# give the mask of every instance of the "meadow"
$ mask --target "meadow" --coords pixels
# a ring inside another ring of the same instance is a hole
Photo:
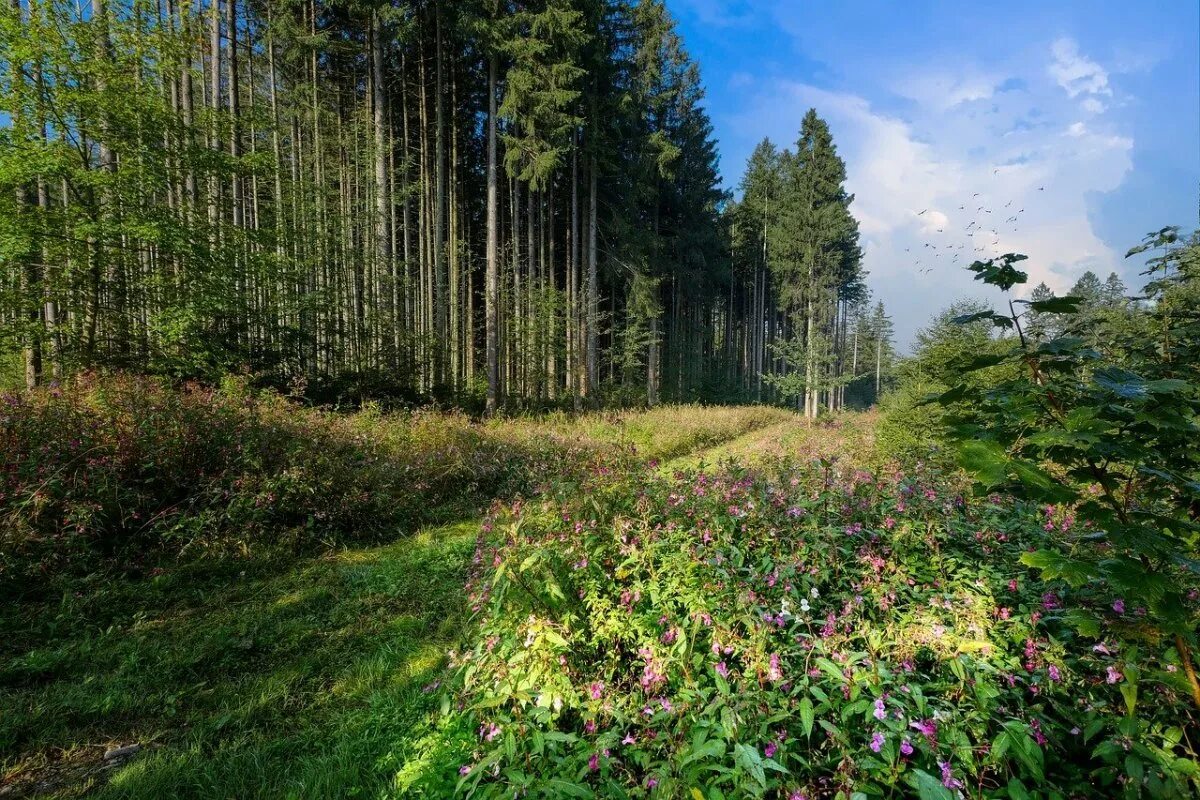
[[[881,446],[879,413],[846,413],[815,422],[779,408],[676,406],[643,411],[473,421],[457,413],[340,413],[311,409],[241,385],[177,390],[150,379],[86,377],[69,387],[4,397],[4,609],[0,625],[0,765],[7,797],[702,797],[870,798],[1189,797],[1200,787],[1187,678],[1179,651],[1145,622],[1146,609],[1100,585],[1046,579],[1027,557],[1076,532],[1072,508],[972,490],[967,474],[932,460],[902,462]]]

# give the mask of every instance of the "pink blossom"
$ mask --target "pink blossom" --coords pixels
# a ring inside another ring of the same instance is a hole
[[[777,653],[773,653],[770,657],[770,667],[768,673],[768,679],[774,682],[782,680],[782,673],[780,665],[780,658]]]
[[[885,701],[881,698],[874,700],[874,710],[873,715],[876,719],[881,721],[887,719],[887,713],[885,703]]]
[[[938,765],[941,771],[942,783],[947,788],[953,789],[962,788],[962,782],[954,778],[952,770],[949,762],[938,761]]]

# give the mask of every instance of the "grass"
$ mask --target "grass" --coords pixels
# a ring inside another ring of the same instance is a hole
[[[421,689],[439,672],[447,648],[458,638],[463,618],[462,586],[478,529],[474,521],[424,530],[412,538],[382,547],[348,550],[300,563],[286,573],[272,575],[270,565],[206,577],[183,572],[142,583],[99,587],[54,607],[24,610],[37,622],[25,636],[16,634],[17,620],[6,620],[6,656],[19,652],[0,672],[0,744],[5,753],[25,753],[5,761],[4,776],[19,796],[76,797],[91,789],[101,798],[200,797],[280,797],[387,796],[407,738],[433,702]],[[138,742],[145,749],[126,765],[106,771],[101,765],[105,749]]]
[[[466,618],[462,589],[479,527],[477,518],[424,529],[382,546],[356,546],[293,559],[271,556],[168,562],[165,570],[140,567],[126,575],[110,570],[73,580],[61,594],[36,593],[0,608],[0,789],[9,797],[158,798],[400,796],[396,776],[414,768],[413,754],[426,734],[436,694],[421,691],[440,674],[447,650],[459,643]],[[632,443],[644,458],[669,459],[798,419],[789,412],[765,407],[713,408],[687,406],[640,412],[527,418],[485,424],[481,433],[518,447],[532,436],[551,437],[587,452]],[[396,421],[358,414],[345,423],[356,436],[369,436],[376,421],[383,436],[400,437]],[[105,762],[107,749],[135,743],[142,749],[125,762]]]

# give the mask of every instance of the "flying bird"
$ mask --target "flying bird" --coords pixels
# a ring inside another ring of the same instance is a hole
[[[978,197],[980,194],[981,193],[976,193],[972,195],[972,198]]]
[[[929,209],[925,209],[918,213],[918,216],[924,215],[928,210]]]

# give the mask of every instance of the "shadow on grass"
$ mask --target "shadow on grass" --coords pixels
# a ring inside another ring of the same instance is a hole
[[[0,781],[11,796],[131,798],[296,797],[389,796],[439,697],[422,689],[439,675],[447,649],[458,641],[465,619],[463,586],[478,527],[469,522],[433,528],[389,546],[345,551],[280,570],[261,565],[235,575],[168,574],[149,581],[96,586],[86,597],[66,596],[60,605],[5,609],[0,631],[7,643],[0,652]],[[105,749],[135,741],[143,749],[123,765],[103,766]]]

